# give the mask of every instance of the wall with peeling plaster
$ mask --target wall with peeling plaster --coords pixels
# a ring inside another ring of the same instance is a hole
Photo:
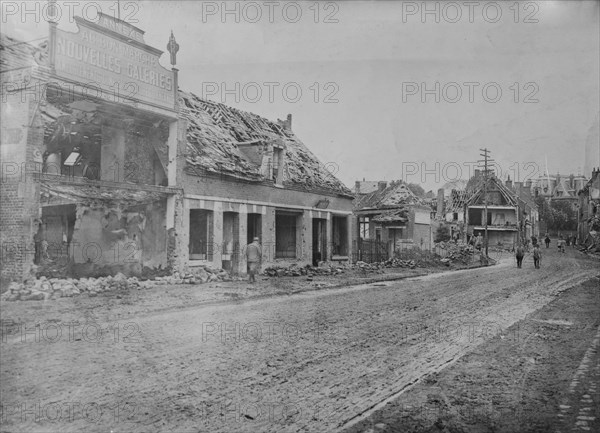
[[[113,275],[117,272],[122,272],[128,275],[141,275],[144,267],[155,268],[167,266],[167,238],[165,212],[166,204],[163,200],[147,205],[124,208],[118,206],[90,207],[78,204],[71,251],[73,263],[72,271],[77,276],[99,275],[104,273]]]

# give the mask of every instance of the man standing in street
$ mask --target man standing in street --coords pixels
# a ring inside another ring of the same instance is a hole
[[[524,255],[524,249],[521,243],[519,243],[516,249],[516,253],[517,267],[520,268],[521,268]]]
[[[248,244],[246,248],[247,267],[249,276],[249,282],[253,283],[256,281],[255,276],[260,270],[261,263],[262,257],[262,252],[258,237],[255,237],[252,243]]]
[[[546,233],[545,238],[546,249],[547,248],[549,248],[550,241],[550,237],[549,237],[548,233]]]
[[[482,233],[479,233],[476,239],[475,246],[478,251],[481,251],[483,244],[483,238],[481,234]]]
[[[541,253],[539,246],[536,244],[534,247],[533,251],[533,255],[534,265],[536,269],[539,269],[540,267]]]

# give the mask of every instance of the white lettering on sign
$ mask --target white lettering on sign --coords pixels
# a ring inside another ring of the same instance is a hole
[[[121,94],[133,99],[167,108],[173,109],[175,104],[174,89],[174,73],[161,66],[157,55],[116,39],[90,28],[83,28],[77,33],[70,33],[57,29],[55,57],[55,68],[57,76],[64,78],[86,83],[91,81],[100,86],[102,90],[113,92],[115,88],[125,90]]]
[[[100,13],[98,16],[98,20],[97,24],[103,27],[115,32],[123,35],[131,39],[144,43],[143,37],[143,33],[134,27],[127,23],[116,21],[113,17]]]

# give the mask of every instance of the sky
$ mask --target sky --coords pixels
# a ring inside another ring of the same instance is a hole
[[[274,120],[293,114],[293,131],[341,181],[352,187],[356,180],[403,180],[420,183],[428,190],[458,178],[468,178],[480,157],[480,147],[489,149],[499,175],[522,181],[545,172],[578,175],[585,167],[600,166],[600,140],[598,130],[600,103],[600,1],[478,2],[407,2],[399,1],[275,2],[120,1],[121,18],[146,31],[145,42],[164,51],[172,29],[180,48],[177,57],[180,88]],[[22,2],[2,2],[2,32],[23,40],[34,40],[49,34],[41,1],[39,11],[22,16]],[[62,3],[60,29],[77,31],[69,12],[95,20],[97,7],[112,15],[117,13],[116,1]],[[169,68],[169,55],[165,51],[160,63]]]

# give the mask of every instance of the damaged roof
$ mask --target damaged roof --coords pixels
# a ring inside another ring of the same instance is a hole
[[[355,198],[354,205],[355,210],[382,209],[388,209],[406,206],[407,205],[424,205],[423,201],[418,197],[404,184],[393,184],[382,190],[378,190],[368,194]]]
[[[0,72],[6,72],[46,64],[48,56],[48,40],[40,40],[38,44],[33,44],[12,38],[0,32]]]
[[[184,104],[180,111],[188,121],[187,136],[187,151],[186,160],[188,164],[214,173],[225,174],[249,180],[263,181],[268,180],[261,172],[261,166],[249,160],[240,150],[239,145],[257,144],[255,145],[276,144],[285,146],[285,155],[283,173],[283,185],[299,185],[308,189],[324,190],[343,195],[352,196],[351,191],[327,169],[309,149],[288,129],[279,124],[255,114],[239,110],[220,103],[202,99],[192,93],[179,91]]]
[[[494,190],[499,191],[506,201],[507,204],[511,206],[516,206],[518,201],[518,197],[516,193],[504,185],[504,183],[499,179],[493,175],[489,179],[488,187],[488,191]],[[483,177],[477,181],[478,182],[472,194],[468,199],[466,203],[468,205],[473,205],[478,203],[479,199],[483,198],[484,184],[485,181]]]
[[[188,121],[186,163],[189,169],[185,173],[202,175],[202,171],[258,182],[273,182],[261,172],[260,164],[252,161],[241,151],[239,146],[252,144],[261,145],[275,144],[285,148],[285,155],[283,167],[283,186],[300,187],[308,191],[329,193],[353,198],[351,190],[332,174],[290,129],[286,129],[282,125],[255,114],[239,110],[220,103],[202,99],[192,93],[180,90],[180,115]],[[48,44],[47,40],[34,44],[19,41],[2,34],[0,40],[1,72],[41,64],[47,61]]]
[[[379,222],[407,222],[408,218],[406,214],[406,209],[401,210],[391,210],[385,211],[378,215],[373,218],[372,217],[372,221]]]
[[[460,190],[452,189],[450,197],[447,202],[446,213],[459,213],[463,211],[465,203],[466,203],[469,197],[469,192],[464,190]]]

